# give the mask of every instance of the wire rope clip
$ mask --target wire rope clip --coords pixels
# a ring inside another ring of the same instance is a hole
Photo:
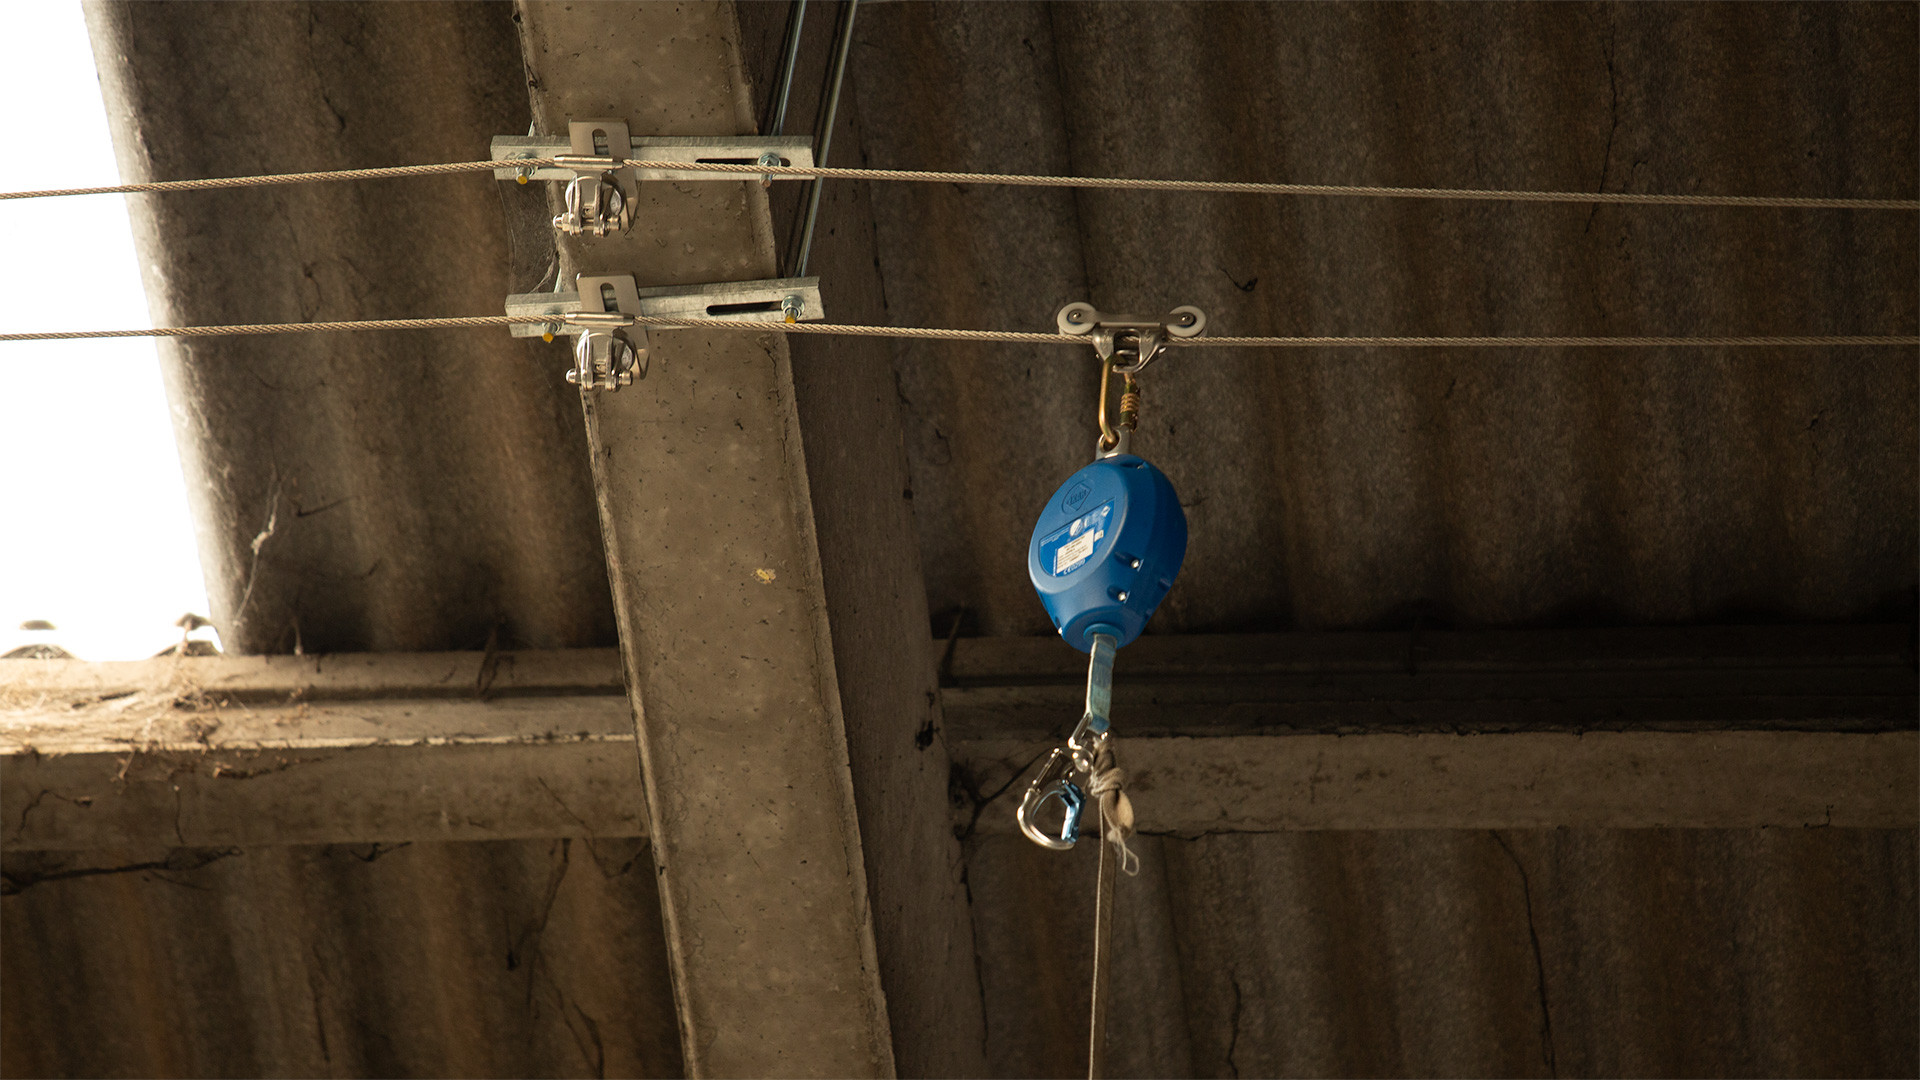
[[[1208,320],[1201,308],[1189,305],[1175,308],[1161,317],[1102,313],[1086,302],[1075,302],[1062,307],[1056,315],[1057,328],[1062,335],[1088,337],[1101,361],[1114,364],[1113,370],[1124,375],[1138,374],[1162,352],[1170,338],[1192,338],[1204,334]]]
[[[574,367],[566,373],[566,380],[585,389],[615,391],[646,375],[650,344],[646,329],[633,325],[641,307],[632,276],[580,276],[576,279],[581,310],[565,315],[566,332],[577,335]]]
[[[555,155],[556,164],[574,173],[564,192],[565,211],[553,218],[554,228],[569,235],[591,234],[604,237],[613,228],[625,233],[631,226],[637,186],[625,164],[632,153],[631,138],[626,122],[614,120],[571,121],[568,154]]]
[[[697,170],[648,168],[648,161],[699,164],[751,165],[764,168],[809,167],[814,163],[810,139],[803,137],[634,137],[624,119],[571,120],[566,141],[549,136],[498,136],[492,140],[491,157],[500,164],[493,176],[525,183],[534,180],[565,180],[564,211],[552,219],[554,227],[567,235],[602,235],[631,228],[640,180],[758,180],[769,185],[774,176]],[[552,159],[553,165],[533,166],[512,164],[531,159]]]
[[[784,323],[824,319],[818,277],[680,286],[638,288],[632,275],[579,275],[575,291],[511,295],[504,306],[508,316],[543,316],[548,320],[513,324],[509,330],[516,337],[577,336],[574,365],[566,380],[589,389],[616,390],[646,376],[650,349],[649,331],[668,331],[678,327],[642,325],[640,319],[683,319],[691,322]]]

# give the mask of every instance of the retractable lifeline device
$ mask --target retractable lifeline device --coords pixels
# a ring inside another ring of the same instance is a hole
[[[1072,847],[1078,839],[1081,813],[1089,788],[1117,787],[1118,780],[1101,781],[1103,753],[1110,762],[1109,714],[1114,653],[1137,638],[1176,580],[1187,548],[1186,521],[1170,479],[1130,449],[1141,397],[1136,376],[1162,352],[1169,337],[1188,338],[1204,332],[1207,318],[1198,308],[1181,307],[1160,318],[1103,314],[1084,303],[1063,307],[1057,319],[1061,333],[1088,337],[1103,365],[1096,460],[1075,473],[1050,497],[1035,526],[1028,548],[1028,574],[1062,640],[1090,656],[1085,712],[1066,744],[1054,751],[1027,792],[1016,815],[1023,833],[1039,845],[1059,850]],[[1111,379],[1116,372],[1125,378],[1118,428],[1106,422]],[[1064,815],[1058,826],[1042,826],[1039,813],[1051,802],[1058,802]]]
[[[1095,913],[1088,1074],[1092,1080],[1104,1076],[1104,1048],[1116,872],[1137,873],[1139,860],[1126,844],[1134,829],[1133,811],[1125,790],[1126,775],[1117,762],[1109,720],[1115,653],[1138,637],[1178,577],[1186,549],[1188,525],[1170,479],[1130,449],[1142,398],[1137,376],[1161,353],[1170,338],[1192,338],[1204,332],[1207,317],[1198,308],[1180,307],[1160,318],[1102,314],[1085,303],[1065,306],[1056,317],[1061,334],[1088,337],[1102,366],[1096,459],[1069,477],[1047,500],[1030,538],[1027,557],[1029,577],[1063,641],[1090,656],[1084,713],[1064,745],[1055,748],[1028,788],[1016,813],[1020,829],[1033,842],[1054,850],[1071,849],[1079,839],[1080,819],[1089,795],[1097,800],[1100,834]],[[1124,377],[1118,427],[1106,420],[1113,374]],[[1055,802],[1063,815],[1057,825],[1043,825],[1039,815]]]

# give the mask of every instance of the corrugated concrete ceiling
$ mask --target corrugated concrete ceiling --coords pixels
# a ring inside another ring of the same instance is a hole
[[[1434,350],[1179,352],[1148,372],[1138,449],[1164,468],[1181,492],[1190,525],[1189,563],[1153,626],[1156,632],[1431,625],[1496,626],[1908,617],[1916,578],[1916,368],[1914,350]],[[898,5],[866,11],[854,56],[862,163],[876,167],[1527,189],[1899,196],[1916,190],[1915,18],[1911,6]],[[1047,329],[1059,304],[1081,298],[1113,311],[1200,304],[1221,334],[1552,334],[1911,333],[1919,321],[1914,216],[1057,191],[879,184],[871,193],[890,322]],[[914,341],[896,349],[931,610],[968,613],[974,633],[1039,635],[1051,629],[1019,570],[1034,508],[1091,448],[1096,367],[1053,348]]]
[[[1188,506],[1192,556],[1154,631],[1370,627],[1408,623],[1498,625],[1904,618],[1916,586],[1916,365],[1912,349],[1205,352],[1177,354],[1149,372],[1139,447],[1170,473]],[[1562,189],[1896,196],[1916,189],[1915,20],[1909,6],[1495,6],[879,4],[861,15],[838,160],[879,166]],[[1108,309],[1199,303],[1220,333],[1901,333],[1920,324],[1912,214],[1476,204],[877,185],[869,193],[888,320],[903,324],[1047,329],[1061,303],[1085,297]],[[563,348],[476,331],[167,344],[218,621],[242,651],[474,648],[499,624],[504,644],[610,645],[613,627],[569,390],[551,377]],[[461,158],[527,122],[510,19],[481,7],[277,6],[175,10],[104,7],[139,77],[109,87],[129,109],[128,174],[180,176]],[[214,322],[486,311],[551,271],[539,192],[465,177],[135,200],[144,244],[172,254],[150,283],[158,317]],[[1095,365],[1061,348],[912,342],[894,345],[931,609],[941,631],[962,610],[970,633],[1037,634],[1049,629],[1019,570],[1033,506],[1090,452]],[[785,7],[746,6],[743,49],[765,97]],[[824,66],[832,8],[814,9],[809,51]],[[804,72],[791,130],[807,130],[814,86]]]
[[[1916,854],[1911,830],[1313,833],[1143,839],[1144,874],[1121,885],[1110,1062],[1115,1076],[1677,1076],[1910,1076],[1916,1060]],[[676,1076],[680,1059],[658,928],[645,854],[635,841],[573,841],[176,852],[171,869],[37,883],[3,901],[6,1076]],[[995,1075],[1072,1076],[1083,1072],[1092,852],[1048,853],[1015,836],[976,839],[967,852]],[[104,853],[48,872],[136,861],[130,853]]]
[[[1916,579],[1916,359],[1906,351],[1181,353],[1150,371],[1140,444],[1181,488],[1192,527],[1188,566],[1154,631],[1910,618]],[[1913,197],[1916,187],[1916,9],[1910,5],[883,5],[862,10],[836,161],[883,166],[1435,185]],[[1917,1061],[1914,833],[1261,835],[1152,840],[1129,915],[1116,1068],[1154,1074],[1912,1074]],[[619,872],[635,852],[577,842],[264,850],[140,871],[42,880],[5,899],[5,1072],[27,1074],[660,1075],[679,1068],[650,876]],[[1204,306],[1220,333],[1914,333],[1917,231],[1911,215],[1273,200],[883,186],[868,191],[889,321],[1045,330],[1060,303]],[[612,622],[578,428],[559,348],[475,332],[197,343],[167,353],[221,629],[246,651],[403,649],[612,643]],[[102,5],[91,16],[128,176],[174,177],[464,158],[528,121],[512,11],[505,5]],[[201,322],[485,312],[547,271],[539,194],[464,178],[135,200],[157,319]],[[1093,366],[1057,350],[908,343],[894,351],[930,606],[941,631],[1035,635],[1047,627],[1018,570],[1032,508],[1090,449]],[[1069,1074],[1079,1067],[1082,868],[1007,839],[974,839],[968,857],[994,1067],[1011,1074]],[[763,100],[785,7],[743,6],[742,50]],[[805,127],[832,19],[814,8],[796,125]],[[154,860],[101,852],[52,873]]]
[[[3,901],[5,960],[0,969],[5,1008],[0,1069],[8,1076],[428,1076],[681,1076],[681,1056],[651,863],[643,840],[570,840],[119,852],[8,861],[21,889]],[[87,870],[153,863],[147,872],[87,876]]]
[[[1114,1076],[1863,1076],[1911,1074],[1920,1052],[1917,1030],[1915,848],[1911,830],[1599,831],[1333,832],[1148,839],[1140,877],[1121,883],[1109,1057]],[[969,859],[988,1011],[990,1063],[999,1076],[1071,1076],[1083,1068],[1093,853],[1060,858],[1014,836],[976,842]]]
[[[229,647],[245,653],[479,648],[498,627],[504,643],[546,648],[613,644],[614,629],[577,401],[538,342],[482,331],[293,336],[161,345],[215,618]],[[501,5],[360,4],[91,5],[90,19],[124,175],[184,177],[477,159],[493,135],[527,131],[529,110],[512,10]],[[506,294],[535,288],[552,252],[545,214],[543,190],[470,177],[281,187],[131,203],[143,267],[155,320],[183,324],[497,312]]]

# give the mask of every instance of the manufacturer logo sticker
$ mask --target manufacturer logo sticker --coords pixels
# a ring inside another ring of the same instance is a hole
[[[1064,496],[1062,502],[1062,508],[1067,512],[1072,513],[1076,512],[1086,503],[1092,492],[1091,486],[1087,481],[1083,480],[1072,487]]]

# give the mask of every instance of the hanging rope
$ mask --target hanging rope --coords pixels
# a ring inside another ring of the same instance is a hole
[[[1134,829],[1134,813],[1124,790],[1126,773],[1117,766],[1111,736],[1102,740],[1089,774],[1088,793],[1097,798],[1101,831],[1096,886],[1095,920],[1088,1061],[1088,1080],[1101,1080],[1105,1075],[1105,1035],[1110,996],[1116,870],[1133,877],[1139,873],[1139,858],[1126,844]]]
[[[1206,337],[1168,341],[1169,347],[1324,348],[1612,348],[1679,347],[1876,347],[1920,345],[1920,335],[1843,336],[1656,336],[1584,337],[1562,336],[1277,336]],[[557,325],[565,320],[551,315],[496,315],[378,320],[173,327],[141,329],[32,332],[0,334],[0,342],[152,337],[171,338],[204,338],[299,333],[447,329],[525,325]],[[792,334],[1061,345],[1085,348],[1085,339],[1053,333],[817,323],[751,322],[693,318],[634,316],[632,325],[671,328],[696,328]]]
[[[1109,736],[1096,755],[1086,791],[1097,799],[1100,815],[1102,840],[1115,848],[1120,861],[1119,868],[1130,877],[1139,873],[1139,856],[1128,847],[1127,841],[1134,833],[1134,811],[1124,789],[1127,777],[1125,770],[1117,766],[1113,745],[1114,740]]]
[[[644,169],[727,174],[777,179],[843,179],[871,181],[1203,193],[1511,202],[1734,208],[1817,209],[1920,211],[1920,199],[1891,199],[1505,190],[1060,176],[694,162],[646,161],[628,158],[627,163]],[[517,159],[139,183],[94,187],[0,193],[0,200],[100,194],[174,192],[466,173],[556,166],[553,158]]]

